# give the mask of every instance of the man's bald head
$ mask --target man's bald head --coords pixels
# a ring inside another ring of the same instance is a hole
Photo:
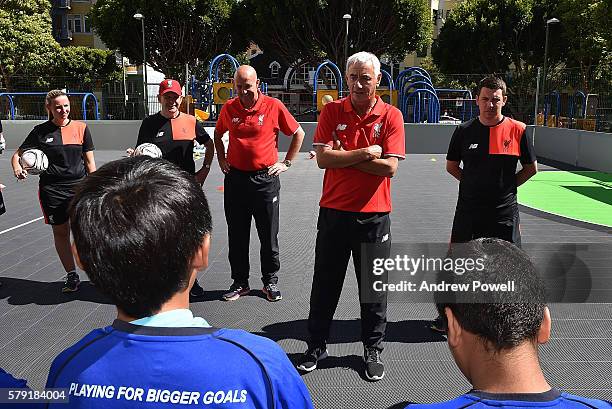
[[[241,65],[236,71],[234,74],[234,80],[235,82],[238,78],[243,79],[252,79],[257,82],[257,74],[255,70],[252,66],[248,65]]]
[[[241,65],[236,71],[234,75],[234,90],[244,108],[249,109],[253,107],[259,98],[259,94],[258,90],[259,86],[259,81],[257,77],[257,74],[254,68],[248,65]]]

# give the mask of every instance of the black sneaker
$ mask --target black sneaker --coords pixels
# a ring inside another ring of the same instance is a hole
[[[446,334],[447,330],[447,328],[446,321],[440,316],[438,316],[432,323],[430,326],[430,329],[437,332],[444,334]]]
[[[228,293],[223,294],[222,298],[226,301],[232,301],[236,300],[242,296],[249,294],[250,290],[248,284],[239,284],[235,282],[230,286]]]
[[[197,279],[196,279],[189,293],[191,297],[199,297],[203,296],[204,292],[204,290],[199,284]]]
[[[282,300],[282,296],[280,290],[279,290],[277,285],[275,284],[270,283],[265,285],[262,291],[263,291],[269,301],[274,302]]]
[[[364,347],[365,375],[368,380],[372,381],[376,381],[381,380],[384,376],[384,366],[380,358],[380,352],[378,349],[371,347]]]
[[[306,372],[311,372],[317,368],[317,362],[328,357],[328,352],[326,347],[318,347],[314,348],[309,348],[300,358],[297,365],[297,369]]]
[[[64,285],[61,291],[64,293],[74,292],[77,291],[80,283],[79,274],[74,271],[67,273],[66,277],[65,278]]]

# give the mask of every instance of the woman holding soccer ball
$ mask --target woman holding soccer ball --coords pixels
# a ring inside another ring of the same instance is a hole
[[[66,277],[62,292],[72,292],[77,290],[80,282],[71,250],[69,218],[67,213],[69,204],[74,194],[74,188],[86,175],[95,171],[96,167],[93,152],[94,148],[91,134],[85,123],[74,121],[69,118],[70,110],[70,102],[66,93],[60,90],[52,90],[46,95],[45,106],[49,114],[49,120],[35,127],[12,157],[12,165],[15,177],[20,180],[27,178],[28,174],[39,174],[39,198],[45,222],[52,226],[56,251],[66,272]]]

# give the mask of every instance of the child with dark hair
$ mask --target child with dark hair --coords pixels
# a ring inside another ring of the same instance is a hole
[[[484,408],[511,408],[518,409],[539,407],[572,409],[585,408],[612,408],[609,402],[577,396],[552,388],[546,380],[539,363],[538,345],[549,341],[551,329],[551,318],[549,310],[545,303],[545,290],[528,255],[509,242],[499,239],[482,238],[463,244],[455,244],[451,246],[450,258],[479,261],[484,268],[468,270],[461,274],[450,273],[447,281],[474,289],[474,282],[499,284],[514,282],[513,291],[484,292],[480,291],[467,291],[444,294],[444,301],[436,306],[446,322],[449,348],[459,369],[473,386],[471,391],[455,399],[442,403],[409,405],[409,409]]]
[[[239,330],[213,328],[203,318],[195,317],[189,309],[189,291],[199,271],[207,266],[212,222],[207,200],[201,188],[190,174],[166,160],[139,156],[106,164],[85,179],[78,189],[70,210],[70,220],[74,239],[73,250],[76,260],[99,290],[111,298],[117,308],[117,318],[110,326],[93,331],[57,357],[52,364],[47,383],[47,388],[69,388],[70,403],[60,408],[138,408],[174,405],[184,407],[222,407],[261,408],[311,408],[312,404],[306,387],[281,348],[271,340]]]

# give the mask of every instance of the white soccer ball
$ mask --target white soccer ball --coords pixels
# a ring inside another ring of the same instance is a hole
[[[29,174],[38,175],[47,170],[48,166],[48,158],[41,150],[37,149],[29,149],[22,153],[20,160],[20,164],[22,168],[28,172]]]
[[[149,156],[153,158],[160,158],[162,157],[162,153],[158,146],[154,144],[150,143],[144,143],[138,146],[137,146],[135,150],[134,151],[133,156],[145,155]]]

